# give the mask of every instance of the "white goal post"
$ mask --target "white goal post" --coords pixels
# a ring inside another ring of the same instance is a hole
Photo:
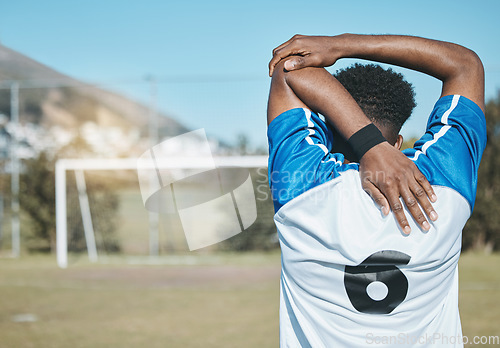
[[[58,159],[55,165],[56,215],[56,237],[57,263],[60,268],[67,268],[68,264],[67,198],[66,177],[66,173],[70,170],[75,171],[77,179],[80,183],[79,194],[81,195],[80,204],[88,204],[87,201],[82,172],[86,170],[105,170],[109,171],[118,170],[137,170],[138,166],[138,158],[100,158],[98,159]],[[218,167],[233,167],[256,168],[267,167],[268,156],[216,156],[212,158],[202,157],[189,157],[169,158],[168,163],[160,163],[162,169],[193,169],[208,168],[213,165],[214,160]],[[97,257],[94,245],[87,245],[90,261],[96,261]],[[87,243],[95,243],[92,226],[90,224],[90,234],[86,236]],[[81,206],[82,213],[89,214],[87,207]],[[89,219],[85,219],[82,215],[85,224],[89,224]],[[146,169],[158,169],[158,167],[152,167]],[[144,164],[140,165],[144,168]]]

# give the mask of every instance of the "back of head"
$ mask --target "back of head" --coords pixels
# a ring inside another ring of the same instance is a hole
[[[392,139],[387,139],[389,142],[394,143],[404,122],[409,118],[415,106],[415,94],[412,85],[404,79],[403,75],[394,71],[391,68],[385,69],[378,65],[374,64],[361,64],[357,63],[352,66],[338,71],[334,74],[336,78],[352,96],[368,118],[378,126],[386,128]]]

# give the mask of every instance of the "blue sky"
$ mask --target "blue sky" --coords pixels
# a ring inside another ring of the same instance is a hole
[[[141,101],[149,102],[149,88],[144,76],[154,76],[158,83],[158,108],[191,128],[205,128],[208,134],[234,144],[240,133],[247,134],[254,146],[266,147],[266,127],[265,114],[269,82],[267,66],[273,48],[297,33],[316,35],[332,35],[346,32],[372,34],[405,34],[422,36],[459,43],[476,51],[486,65],[486,99],[495,96],[500,89],[499,1],[343,1],[189,1],[154,1],[96,0],[73,2],[58,0],[33,1],[20,0],[12,1],[0,0],[0,41],[5,45],[31,57],[61,72],[90,83],[97,83]],[[399,68],[415,86],[418,106],[401,133],[407,137],[423,134],[427,117],[440,92],[440,83],[429,76]],[[340,60],[330,71],[351,64],[354,60]]]

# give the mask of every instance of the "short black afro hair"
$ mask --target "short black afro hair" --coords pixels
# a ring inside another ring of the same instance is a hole
[[[391,68],[385,69],[378,65],[374,64],[361,64],[357,63],[352,66],[338,71],[334,74],[336,78],[352,96],[369,119],[376,124],[388,127],[397,135],[405,121],[409,118],[415,106],[415,94],[412,85],[404,79],[403,75],[392,70]]]

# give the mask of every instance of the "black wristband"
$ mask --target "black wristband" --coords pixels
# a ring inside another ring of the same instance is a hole
[[[385,138],[377,127],[373,124],[372,122],[355,133],[349,138],[347,142],[351,147],[353,151],[357,161],[359,162],[365,153],[373,147],[385,141]]]

